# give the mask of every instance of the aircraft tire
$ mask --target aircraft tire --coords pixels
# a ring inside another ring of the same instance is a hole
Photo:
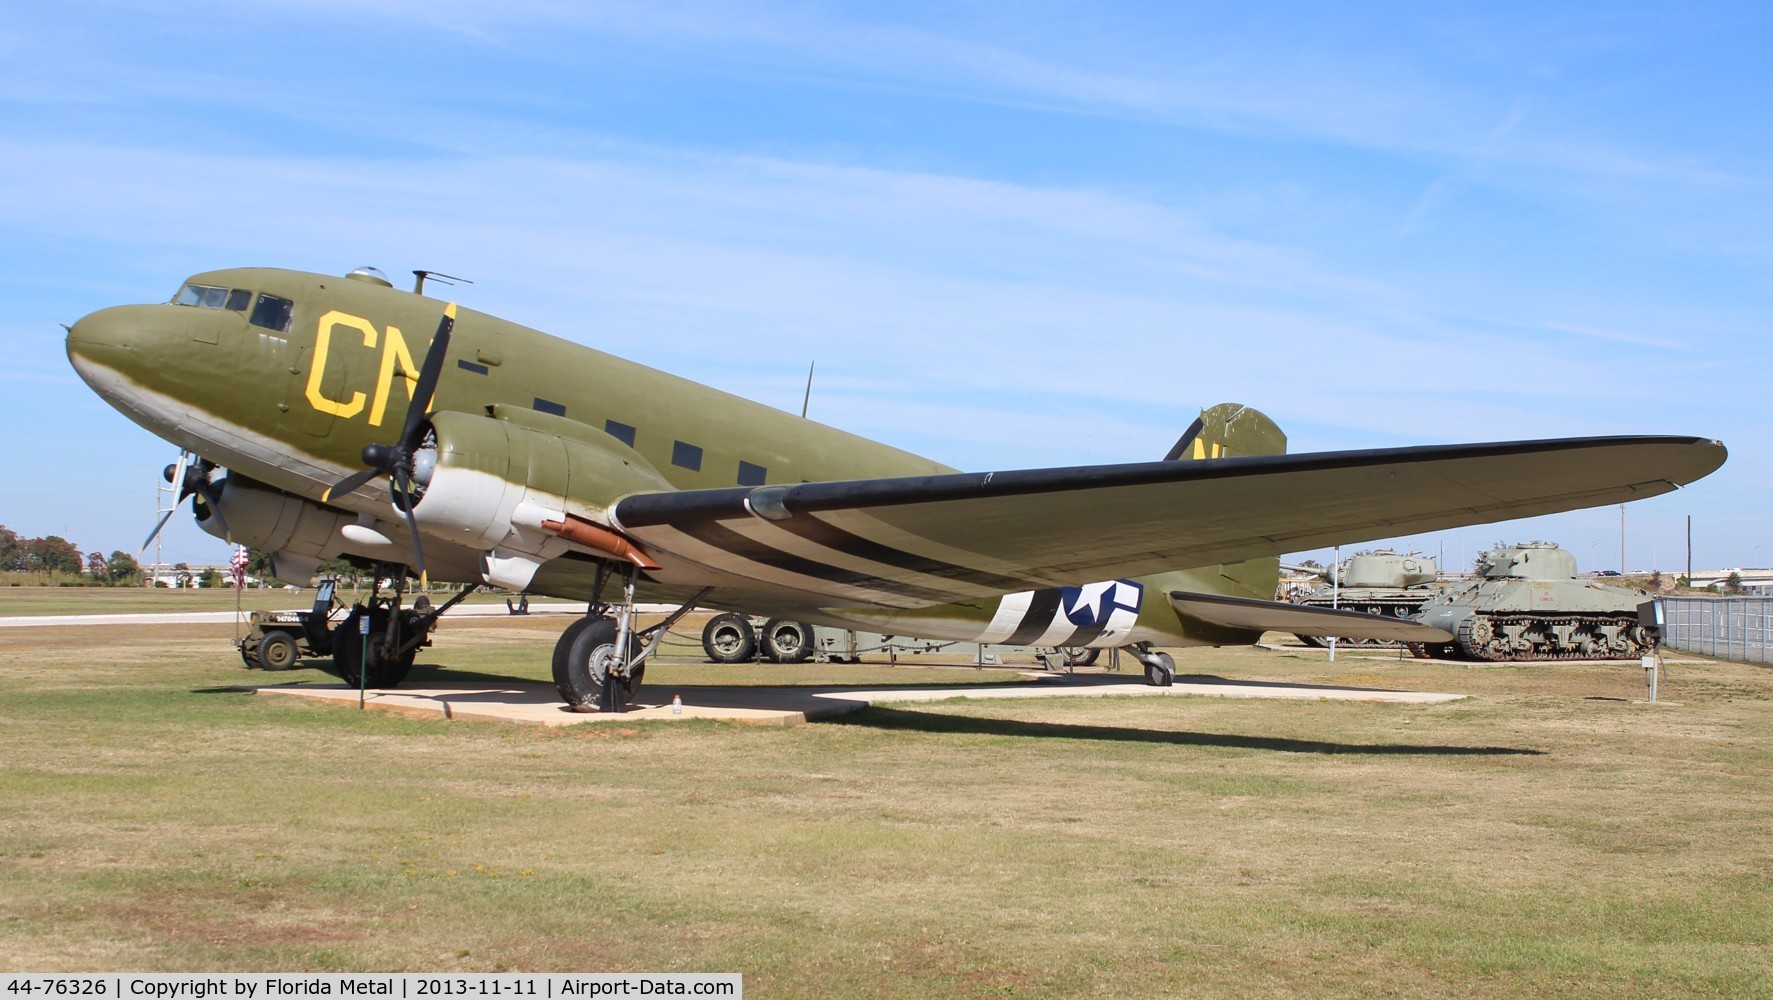
[[[253,656],[257,666],[267,671],[279,671],[291,669],[298,659],[298,649],[294,638],[287,632],[280,630],[265,632]]]
[[[1146,662],[1145,667],[1146,683],[1151,686],[1162,687],[1168,687],[1173,685],[1174,670],[1174,660],[1168,653],[1159,652],[1152,655],[1157,662]]]
[[[811,655],[814,645],[812,628],[806,623],[782,619],[771,619],[765,623],[762,632],[764,649],[768,658],[775,663],[787,664],[805,662]]]
[[[1062,647],[1060,651],[1064,657],[1066,665],[1072,667],[1093,665],[1097,660],[1100,654],[1100,649],[1088,647]]]
[[[552,676],[559,678],[564,668],[566,657],[570,651],[572,644],[586,629],[599,620],[609,620],[586,616],[576,620],[567,626],[557,640],[552,656]]]
[[[586,619],[589,623],[573,640],[554,673],[557,692],[574,712],[596,712],[601,710],[605,684],[610,680],[611,671],[616,665],[616,642],[618,627],[613,618]],[[641,677],[638,669],[636,675],[625,682],[622,691],[624,704],[638,693]],[[628,656],[632,658],[639,653],[638,637],[631,634],[628,638]]]
[[[385,649],[387,621],[385,609],[379,608],[370,611],[356,606],[333,632],[334,662],[338,674],[348,685],[375,688],[391,688],[399,685],[411,670],[417,651],[416,647],[395,658],[388,657]],[[417,629],[417,615],[406,611],[401,613],[401,626],[395,636],[403,644]],[[360,619],[366,613],[370,615],[370,631],[367,644],[367,670],[364,663],[365,642],[359,626]]]
[[[710,661],[717,663],[733,663],[748,662],[755,656],[757,647],[755,634],[748,618],[741,614],[729,612],[714,616],[703,628],[702,639],[703,648]]]

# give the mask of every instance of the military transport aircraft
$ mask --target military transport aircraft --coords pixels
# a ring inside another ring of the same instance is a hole
[[[168,470],[206,531],[271,553],[276,577],[306,585],[320,562],[337,555],[384,568],[395,585],[352,610],[335,645],[337,665],[351,683],[397,684],[441,613],[480,585],[588,601],[587,615],[566,628],[553,653],[554,680],[570,707],[620,711],[634,696],[665,628],[693,606],[936,639],[1129,649],[1153,684],[1169,684],[1174,662],[1156,646],[1251,644],[1263,630],[1444,642],[1446,634],[1419,624],[1272,602],[1281,553],[1628,501],[1667,492],[1716,470],[1727,456],[1721,442],[1693,437],[1608,437],[1285,455],[1285,436],[1260,412],[1230,403],[1207,409],[1161,462],[969,473],[422,294],[426,271],[409,293],[369,267],[343,277],[247,267],[196,274],[168,303],[104,308],[70,327],[66,350],[82,379],[123,414],[189,453]],[[401,604],[406,579],[425,575],[467,585],[441,608]],[[665,624],[638,631],[631,611],[637,598],[681,605]]]

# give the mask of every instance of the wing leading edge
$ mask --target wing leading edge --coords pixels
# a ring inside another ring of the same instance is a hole
[[[1013,591],[1226,563],[1308,549],[1618,503],[1667,493],[1716,470],[1728,454],[1720,441],[1696,437],[1644,436],[1564,439],[960,474],[629,495],[612,512],[620,528],[647,545],[722,571],[843,597],[911,607]]]

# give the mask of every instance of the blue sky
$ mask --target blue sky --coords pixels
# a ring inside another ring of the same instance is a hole
[[[290,0],[256,4],[196,2],[27,4],[0,20],[0,336],[0,424],[7,428],[0,522],[26,535],[60,533],[89,550],[134,549],[152,522],[154,478],[175,453],[93,397],[67,366],[60,325],[107,304],[164,300],[188,273],[219,266],[268,265],[340,273],[366,263],[399,275],[419,266],[474,278],[458,295],[467,304],[778,406],[797,408],[808,361],[819,361],[812,416],[974,470],[1159,458],[1201,407],[1233,399],[1268,411],[1301,451],[1618,433],[1691,433],[1725,440],[1729,464],[1693,488],[1627,508],[1628,563],[1679,568],[1690,514],[1696,567],[1773,564],[1768,437],[1773,205],[1769,117],[1773,9],[1760,4],[721,4]],[[1619,565],[1619,510],[1609,509],[1397,540],[1455,563],[1497,539],[1548,538],[1571,548],[1584,569]],[[178,519],[167,538],[168,560],[221,561],[226,547]]]

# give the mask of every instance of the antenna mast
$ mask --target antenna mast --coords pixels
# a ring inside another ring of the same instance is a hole
[[[449,275],[434,271],[428,270],[415,269],[412,273],[416,276],[414,294],[423,294],[424,285],[428,278],[445,284],[452,285],[457,283],[474,284],[472,280]]]
[[[803,419],[807,417],[808,408],[810,404],[810,392],[812,387],[814,372],[816,365],[816,359],[809,364],[809,371],[801,415]]]

